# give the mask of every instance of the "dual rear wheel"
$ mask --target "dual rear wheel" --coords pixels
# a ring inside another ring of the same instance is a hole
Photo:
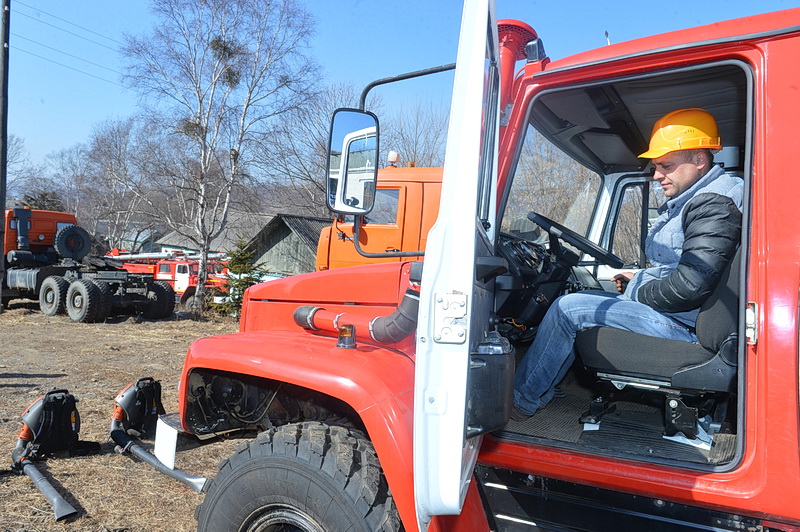
[[[43,281],[39,294],[39,302],[42,312],[47,315],[52,316],[66,312],[73,321],[88,323],[104,321],[110,314],[112,309],[112,291],[109,284],[101,281],[86,279],[77,279],[71,282],[59,276],[49,276]],[[147,296],[147,305],[144,310],[144,317],[152,319],[161,319],[169,317],[174,312],[175,296],[172,287],[164,281],[156,281],[151,286]]]
[[[110,314],[112,303],[112,295],[109,286],[105,283],[84,279],[75,280],[71,283],[59,276],[49,276],[42,283],[39,294],[39,302],[40,308],[45,315],[52,316],[66,312],[73,321],[82,322],[90,322],[103,321]]]
[[[87,323],[104,321],[111,310],[111,292],[108,285],[87,279],[78,279],[69,284],[66,299],[66,312],[73,321]]]

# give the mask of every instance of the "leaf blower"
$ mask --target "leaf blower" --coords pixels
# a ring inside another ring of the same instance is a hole
[[[42,474],[32,461],[54,453],[73,450],[79,445],[78,434],[80,427],[80,418],[76,405],[78,400],[65,389],[53,389],[33,402],[22,415],[23,426],[18,435],[18,439],[12,454],[13,470],[27,475],[52,506],[57,521],[76,515],[78,511],[62,497]]]
[[[136,443],[136,439],[154,435],[158,416],[165,413],[161,400],[161,389],[160,382],[148,377],[138,379],[135,383],[131,383],[119,393],[115,400],[115,406],[110,428],[110,436],[117,445],[115,449],[119,454],[130,453],[162,473],[184,483],[196,492],[201,493],[207,481],[205,477],[192,476],[182,471],[170,468],[163,463],[154,455]]]

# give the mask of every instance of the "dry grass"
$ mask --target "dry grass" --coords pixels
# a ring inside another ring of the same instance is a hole
[[[0,531],[130,532],[137,531],[186,531],[195,530],[194,509],[203,499],[181,483],[158,473],[129,455],[116,455],[107,434],[115,395],[129,383],[140,377],[152,377],[161,381],[164,406],[169,413],[177,410],[177,387],[184,356],[192,340],[206,336],[235,332],[237,324],[229,320],[211,319],[196,321],[183,317],[161,322],[142,321],[131,317],[112,319],[102,324],[77,324],[64,317],[48,317],[35,310],[13,304],[0,318],[0,469],[9,469],[23,410],[45,392],[54,388],[66,388],[80,400],[78,407],[82,421],[80,439],[101,443],[101,452],[95,455],[52,458],[37,464],[41,472],[78,511],[78,515],[67,522],[56,523],[50,506],[27,477],[12,474],[0,476]],[[238,441],[221,441],[178,453],[176,466],[194,475],[214,476],[217,462],[233,451]]]

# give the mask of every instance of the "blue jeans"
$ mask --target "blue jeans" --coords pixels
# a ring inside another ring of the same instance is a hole
[[[650,336],[697,343],[697,336],[684,325],[642,303],[635,301],[624,295],[598,291],[584,291],[562,296],[555,300],[539,327],[535,338],[516,371],[514,393],[515,406],[525,414],[533,414],[553,398],[555,386],[563,379],[575,358],[574,343],[576,333],[582,329],[598,326],[608,326]]]

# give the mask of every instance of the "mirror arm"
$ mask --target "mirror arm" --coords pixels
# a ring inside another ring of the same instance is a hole
[[[379,85],[395,82],[431,74],[453,70],[455,69],[455,63],[424,69],[376,80],[366,85],[361,94],[359,106],[360,105],[359,109],[363,111],[365,110],[366,97],[371,89]]]
[[[401,257],[419,257],[424,256],[424,251],[394,252],[367,252],[360,247],[360,229],[362,216],[354,216],[353,227],[353,240],[356,251],[361,255],[367,258]]]

